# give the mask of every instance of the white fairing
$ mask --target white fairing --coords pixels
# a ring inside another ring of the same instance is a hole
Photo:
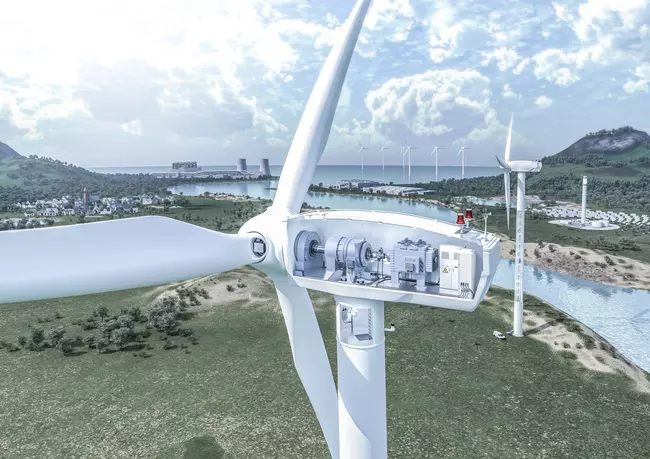
[[[323,67],[308,101],[288,154],[278,186],[273,205],[295,212],[299,211],[312,180],[313,175],[327,142],[336,108],[349,64],[367,11],[371,0],[359,0],[345,25],[341,40],[334,46]]]
[[[72,296],[159,285],[224,272],[256,261],[252,251],[252,239],[250,235],[233,235],[220,233],[164,217],[149,216],[75,225],[38,229],[29,229],[3,232],[1,236],[3,262],[0,266],[0,302],[13,302]]]
[[[529,160],[517,160],[515,161],[510,161],[508,164],[513,172],[538,172],[541,170],[542,164],[541,162]]]
[[[333,459],[339,458],[339,443],[337,393],[329,361],[314,310],[306,289],[297,286],[288,275],[285,281],[275,280],[276,289],[289,337],[295,367],[316,414]]]

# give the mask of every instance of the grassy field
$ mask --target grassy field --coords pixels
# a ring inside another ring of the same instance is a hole
[[[650,234],[644,234],[635,235],[630,231],[619,230],[609,231],[587,231],[550,224],[548,220],[527,218],[525,224],[525,242],[536,242],[541,238],[544,242],[567,246],[572,246],[588,248],[601,236],[606,241],[616,243],[623,237],[629,238],[637,244],[641,250],[622,250],[606,251],[612,255],[623,256],[650,263]],[[490,206],[489,210],[492,214],[488,219],[488,231],[506,234],[514,240],[516,236],[516,213],[514,208],[511,212],[510,221],[510,229],[508,229],[505,209]],[[477,227],[483,228],[483,221],[477,221]]]
[[[15,458],[327,458],[328,454],[322,435],[293,367],[285,326],[270,282],[256,270],[248,268],[220,275],[203,283],[214,298],[193,309],[196,314],[183,326],[193,327],[200,342],[187,354],[182,349],[162,350],[163,341],[153,340],[152,358],[141,359],[126,351],[100,355],[93,351],[66,358],[58,350],[0,352],[0,457]],[[637,392],[626,376],[592,372],[533,338],[495,340],[491,331],[507,327],[502,317],[512,308],[511,292],[492,288],[489,299],[473,314],[387,303],[386,322],[395,322],[397,330],[386,338],[389,451],[390,458],[460,458],[497,457],[538,458],[641,458],[650,456],[647,424],[650,413],[650,395]],[[139,306],[145,309],[164,289],[158,288],[31,303],[0,305],[0,339],[13,341],[41,316],[63,315],[53,325],[87,317],[98,305],[107,306],[113,314],[123,307]],[[313,299],[333,368],[336,360],[333,298],[322,294],[313,294]],[[526,310],[544,315],[552,328],[565,316],[529,297]],[[247,285],[228,295],[225,285],[240,280]]]

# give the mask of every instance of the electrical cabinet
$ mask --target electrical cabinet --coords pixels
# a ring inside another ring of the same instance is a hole
[[[439,289],[441,293],[466,298],[473,298],[476,285],[475,279],[476,271],[476,255],[474,250],[469,248],[447,245],[441,245],[439,250],[440,256],[439,262],[440,270],[440,274]]]

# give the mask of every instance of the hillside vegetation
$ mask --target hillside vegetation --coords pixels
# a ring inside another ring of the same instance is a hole
[[[588,134],[560,153],[542,159],[543,166],[540,173],[527,175],[527,193],[537,195],[544,200],[560,200],[580,202],[582,189],[582,178],[585,174],[589,180],[589,204],[592,209],[599,208],[617,210],[650,211],[650,135],[627,126],[609,131],[604,130]],[[472,195],[481,197],[504,196],[503,179],[500,175],[459,180],[453,179],[416,185],[436,190],[439,197]],[[514,190],[516,178],[512,173],[511,181]]]

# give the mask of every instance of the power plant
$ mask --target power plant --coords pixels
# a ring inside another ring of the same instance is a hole
[[[177,162],[173,162],[171,171],[167,172],[159,172],[150,174],[158,178],[197,178],[195,179],[208,178],[237,179],[258,179],[266,177],[271,177],[270,167],[268,158],[262,158],[260,161],[260,168],[259,172],[249,172],[247,169],[247,163],[246,158],[238,158],[236,170],[206,170],[195,161]]]
[[[270,177],[271,175],[270,167],[269,163],[269,159],[263,157],[260,161],[260,174],[261,176]]]

